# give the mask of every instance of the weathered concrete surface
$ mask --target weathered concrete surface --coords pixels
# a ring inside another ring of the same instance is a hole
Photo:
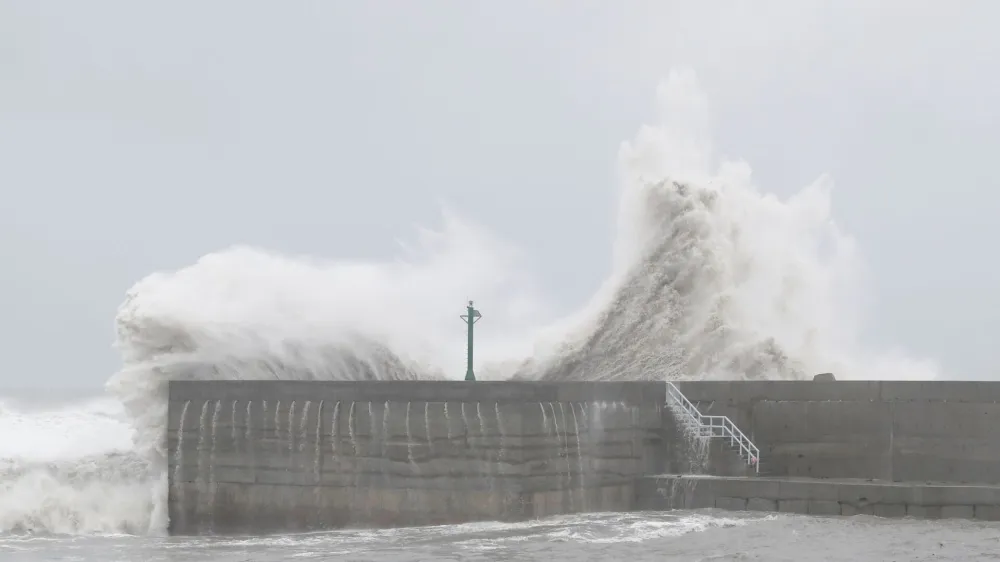
[[[659,462],[652,452],[660,449],[663,384],[629,383],[569,383],[329,382],[233,381],[229,382],[171,382],[168,433],[170,533],[177,534],[218,533],[255,533],[357,526],[419,525],[488,519],[513,520],[572,512],[631,510],[636,477]]]
[[[856,480],[725,477],[678,475],[641,477],[636,485],[636,508],[640,510],[693,509],[713,507],[728,510],[772,511],[816,515],[852,515],[865,514],[886,517],[956,518],[1000,520],[1000,486],[989,485],[930,484]]]
[[[1000,484],[1000,385],[989,382],[775,381],[694,381],[677,384],[703,413],[727,415],[761,448],[762,471],[771,476],[834,478],[867,478],[891,481],[917,481]]]
[[[651,480],[641,475],[696,471],[718,476],[746,476],[750,471],[720,439],[697,451],[666,408],[664,383],[403,382],[201,381],[170,383],[168,435],[170,532],[177,534],[265,532],[355,526],[415,525],[488,519],[519,519],[581,511],[669,507],[681,497],[683,506],[830,514],[867,513],[889,516],[1000,518],[1000,504],[991,499],[1000,480],[1000,383],[934,382],[780,381],[682,382],[678,386],[706,414],[727,415],[761,447],[762,474],[786,479],[729,479],[737,484],[708,484],[696,479]],[[874,479],[884,483],[802,481],[800,477]],[[920,482],[978,483],[984,486],[927,485]],[[660,489],[676,489],[665,504]],[[908,481],[897,488],[883,482]],[[983,493],[985,499],[960,496]]]

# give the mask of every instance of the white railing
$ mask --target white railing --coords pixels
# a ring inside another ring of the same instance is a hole
[[[667,381],[667,404],[675,406],[674,410],[685,418],[684,422],[693,429],[697,431],[699,436],[712,438],[716,437],[729,438],[731,446],[739,446],[741,458],[744,458],[747,464],[753,466],[755,471],[759,474],[759,462],[760,456],[758,447],[726,416],[711,416],[701,414],[697,408],[679,389],[676,385]]]

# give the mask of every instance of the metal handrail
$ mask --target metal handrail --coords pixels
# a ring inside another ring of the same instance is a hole
[[[667,399],[677,405],[688,417],[689,421],[695,425],[700,436],[707,437],[729,437],[731,445],[740,447],[741,458],[745,452],[747,464],[752,465],[759,475],[759,448],[726,416],[717,416],[703,415],[698,409],[680,390],[674,383],[667,381]]]

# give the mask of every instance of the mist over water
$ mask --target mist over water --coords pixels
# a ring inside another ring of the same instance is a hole
[[[456,318],[467,296],[475,299],[489,316],[489,336],[477,340],[478,374],[491,379],[604,380],[707,378],[800,378],[831,370],[840,378],[925,379],[937,376],[933,363],[867,349],[860,340],[864,302],[864,267],[854,242],[831,220],[831,182],[824,177],[784,201],[757,189],[747,163],[718,161],[712,154],[708,106],[692,73],[676,72],[658,90],[657,118],[621,147],[619,214],[610,274],[600,290],[578,311],[562,318],[546,307],[514,248],[449,210],[439,230],[421,230],[393,262],[350,262],[283,256],[245,246],[211,254],[186,268],[149,275],[129,291],[115,318],[123,367],[106,384],[114,405],[29,413],[4,410],[0,416],[0,436],[13,436],[3,446],[4,498],[0,503],[0,532],[109,533],[162,533],[166,527],[166,464],[163,428],[166,417],[166,381],[180,379],[279,379],[334,380],[459,379],[464,373],[463,328]],[[80,427],[81,435],[70,443],[57,428]],[[28,437],[17,429],[18,424],[50,428]]]

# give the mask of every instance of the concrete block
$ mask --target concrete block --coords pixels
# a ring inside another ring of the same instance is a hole
[[[731,511],[743,511],[747,509],[748,502],[747,498],[739,497],[719,497],[716,498],[714,507],[720,509]]]
[[[907,504],[906,515],[910,517],[925,519],[941,519],[942,510],[941,506],[925,506],[923,505]]]
[[[839,381],[829,382],[807,381],[685,381],[677,385],[690,400],[725,401],[739,404],[764,401],[879,401],[881,383],[877,381]]]
[[[808,500],[807,513],[811,515],[841,515],[841,506],[837,501],[823,500]]]
[[[746,497],[757,497],[775,499],[796,499],[794,498],[783,498],[779,493],[784,482],[754,478],[736,478],[711,478],[711,484],[716,493],[721,496]]]
[[[783,475],[819,478],[889,478],[889,469],[886,463],[889,456],[891,413],[887,404],[876,402],[767,402],[756,403],[753,408],[753,432],[763,450],[762,457],[771,470]]]
[[[775,497],[782,500],[789,499],[800,499],[838,501],[838,486],[834,483],[818,480],[809,481],[807,480],[783,480],[777,483],[777,493],[773,495],[765,494],[769,497]]]
[[[885,401],[902,402],[921,402],[936,401],[952,403],[959,402],[975,403],[993,403],[1000,402],[1000,386],[994,382],[980,381],[883,381],[881,385],[881,399]]]
[[[841,515],[845,516],[866,515],[874,515],[874,507],[871,505],[856,505],[848,503],[841,503]]]
[[[953,485],[943,484],[941,485],[911,485],[908,502],[923,505],[951,505],[1000,504],[1000,486],[980,485]]]
[[[975,516],[975,512],[974,505],[946,505],[941,507],[940,517],[947,519],[951,518],[960,519],[973,519]]]
[[[829,485],[835,487],[837,492],[836,499],[842,503],[847,503],[855,505],[866,505],[879,503],[898,504],[913,503],[913,486],[905,484],[886,482],[849,481],[845,482],[829,481]]]
[[[980,438],[1000,440],[996,435],[993,424],[989,421],[1000,415],[1000,403],[960,402],[950,402],[925,400],[918,402],[904,402],[896,404],[894,408],[893,431],[896,436],[913,436],[947,438]]]
[[[738,385],[739,383],[732,381],[679,381],[675,383],[679,389],[687,398],[693,402],[730,401],[734,395],[732,389],[734,384]]]
[[[979,402],[921,401],[921,402],[893,402],[893,456],[891,462],[894,480],[919,481],[981,483],[1000,483],[1000,436],[993,430],[1000,415],[1000,404]]]
[[[974,516],[976,520],[993,521],[1000,521],[1000,505],[986,505],[978,504],[974,506]]]
[[[873,514],[876,516],[886,518],[901,518],[906,516],[907,508],[905,504],[890,504],[880,503],[873,505]]]
[[[808,514],[808,500],[800,499],[791,499],[787,500],[778,500],[778,511],[786,513]]]
[[[635,480],[636,503],[644,510],[683,509],[698,509],[715,507],[715,499],[719,496],[714,487],[715,481],[711,479],[690,478],[674,476],[666,477],[646,477]]]
[[[778,511],[777,500],[764,498],[749,498],[747,504],[747,510],[751,511],[774,512]]]
[[[662,484],[669,480],[653,477],[637,478],[635,488],[635,500],[636,509],[643,511],[662,511],[682,508],[684,505],[677,506],[671,503],[672,497],[670,487]]]

